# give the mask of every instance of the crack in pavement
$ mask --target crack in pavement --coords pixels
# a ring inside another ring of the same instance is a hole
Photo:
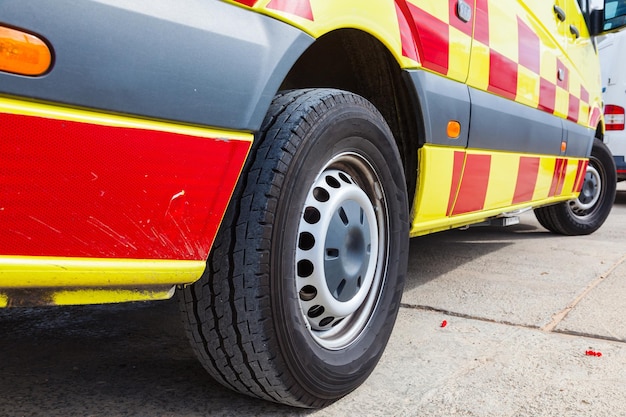
[[[444,309],[423,305],[416,305],[404,303],[400,303],[401,308],[439,313],[449,316],[472,320],[480,321],[489,323],[498,324],[514,327],[535,330],[539,330],[548,333],[553,333],[581,337],[598,340],[604,340],[626,344],[626,340],[614,337],[600,335],[596,334],[581,332],[566,330],[558,330],[554,329],[550,330],[544,330],[546,326],[542,327],[535,325],[516,323],[503,320],[499,320],[456,312]]]
[[[581,301],[594,289],[602,282],[606,280],[619,266],[626,262],[626,254],[619,259],[605,272],[601,274],[590,282],[567,306],[553,315],[550,322],[544,326],[523,324],[473,315],[461,313],[426,305],[419,305],[404,303],[399,304],[401,308],[434,312],[456,317],[516,327],[543,331],[547,333],[556,333],[595,339],[626,343],[626,339],[584,332],[569,330],[560,330],[556,328]]]
[[[562,310],[553,315],[551,322],[541,328],[542,331],[549,332],[555,331],[555,329],[580,302],[595,288],[603,281],[609,277],[616,268],[626,261],[626,255],[624,255],[605,272],[597,277],[587,285],[577,297]],[[564,333],[561,330],[557,332]]]
[[[467,319],[480,321],[497,324],[501,324],[509,326],[516,327],[531,329],[540,330],[539,326],[528,325],[500,320],[492,319],[484,317],[460,313],[444,309],[423,305],[418,305],[403,303],[401,303],[399,307],[408,309],[426,311],[440,313],[445,315]]]
[[[594,289],[611,275],[615,269],[626,261],[626,254],[616,262],[604,273],[600,275],[590,282],[565,308],[553,315],[551,321],[547,324],[543,326],[523,324],[473,315],[461,313],[425,305],[418,305],[401,303],[399,307],[408,309],[435,312],[450,316],[473,320],[522,328],[538,330],[548,333],[556,333],[595,339],[626,343],[626,340],[615,337],[600,335],[591,333],[568,330],[560,330],[555,329],[579,303]]]

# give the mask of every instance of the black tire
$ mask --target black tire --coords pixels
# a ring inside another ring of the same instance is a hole
[[[390,336],[402,295],[408,257],[408,203],[402,164],[393,136],[383,118],[367,100],[350,93],[329,89],[308,89],[282,93],[275,97],[234,194],[210,256],[206,272],[198,282],[184,289],[180,301],[188,335],[200,361],[213,377],[224,385],[242,393],[268,400],[299,407],[322,407],[351,392],[365,380],[377,364]]]
[[[604,143],[596,138],[593,145],[591,154],[581,193],[576,199],[554,205],[538,208],[534,210],[535,215],[541,225],[552,232],[567,235],[585,235],[593,233],[602,226],[611,211],[615,198],[617,181],[615,164],[611,153]]]

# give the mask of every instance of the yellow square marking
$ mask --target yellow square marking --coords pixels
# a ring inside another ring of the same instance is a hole
[[[590,126],[590,108],[589,104],[581,101],[580,104],[580,108],[579,113],[578,122],[586,126]]]
[[[567,118],[569,107],[569,92],[565,90],[558,86],[556,86],[556,98],[554,114],[560,117]]]
[[[532,71],[518,64],[517,94],[516,101],[536,108],[539,102],[540,82],[538,75]]]
[[[449,1],[433,0],[409,0],[409,3],[415,5],[427,13],[444,22],[449,24]],[[341,3],[343,1],[331,0],[335,3]],[[383,1],[381,4],[385,4]]]
[[[481,90],[487,90],[489,83],[490,59],[490,48],[484,44],[474,40],[472,48],[472,53],[470,63],[470,67],[468,83],[471,86]]]
[[[574,75],[575,73],[573,69],[570,69],[569,90],[570,94],[578,98],[580,98],[581,86],[580,82],[580,78]]]
[[[563,186],[561,195],[566,195],[572,193],[575,183],[579,160],[575,159],[571,159],[573,160],[568,160],[567,166],[566,173]]]
[[[510,10],[511,6],[517,2],[503,2],[499,0],[493,1],[489,1],[489,19],[490,47],[497,52],[515,62],[518,62],[518,41],[517,22],[515,18],[518,14],[514,11]]]
[[[504,153],[492,153],[491,162],[491,167],[487,191],[484,205],[484,209],[500,208],[511,205],[513,199],[517,180],[519,163],[519,155]]]
[[[413,209],[413,227],[417,226],[419,223],[442,219],[446,217],[452,181],[454,154],[459,149],[430,146],[424,146],[419,152],[419,157],[420,163],[417,188]],[[428,182],[422,180],[428,178]]]
[[[463,82],[466,80],[471,48],[471,38],[464,33],[451,26],[449,28],[449,64],[448,77],[455,80]]]
[[[540,163],[539,170],[537,178],[535,190],[533,194],[533,200],[539,200],[547,198],[549,194],[552,183],[553,176],[556,163],[556,158],[541,158]]]
[[[557,70],[557,62],[555,57],[552,51],[542,48],[541,58],[540,63],[540,73],[541,77],[551,82],[552,83],[556,84]]]

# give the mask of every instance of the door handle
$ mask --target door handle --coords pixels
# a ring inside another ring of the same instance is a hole
[[[554,11],[557,16],[557,17],[561,22],[565,21],[566,17],[565,11],[560,7],[558,5],[554,5],[553,8]]]
[[[580,37],[580,33],[579,29],[575,26],[574,25],[570,25],[569,28],[572,35],[577,39]]]

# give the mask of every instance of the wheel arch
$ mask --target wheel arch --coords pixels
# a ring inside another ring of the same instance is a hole
[[[605,128],[604,124],[603,119],[600,121],[599,121],[596,127],[595,136],[593,136],[603,141],[604,143],[604,138]]]
[[[341,89],[360,95],[368,100],[381,112],[391,129],[400,151],[406,179],[409,201],[412,201],[417,179],[417,150],[420,145],[419,139],[424,137],[424,124],[416,115],[420,114],[416,98],[411,92],[413,87],[395,57],[380,40],[368,33],[357,29],[344,28],[332,31],[318,38],[300,57],[291,68],[281,85],[281,89],[319,88],[324,87]]]

